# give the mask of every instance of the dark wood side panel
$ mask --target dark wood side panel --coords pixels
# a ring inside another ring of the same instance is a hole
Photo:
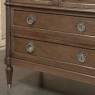
[[[10,33],[11,29],[11,26],[10,28],[11,24],[11,7],[10,6],[6,6],[6,57],[10,57],[11,46],[10,48],[11,44],[10,41],[11,43],[11,31]],[[10,0],[5,0],[8,2],[10,2]],[[7,24],[7,22],[8,22],[8,23]]]
[[[7,83],[10,87],[11,86],[12,80],[12,76],[13,70],[10,59],[11,59],[11,31],[10,33],[11,29],[11,6],[9,5],[7,6],[6,7],[6,49],[5,62],[6,66],[7,65],[6,69],[6,73]],[[10,0],[6,0],[6,2],[10,2]]]

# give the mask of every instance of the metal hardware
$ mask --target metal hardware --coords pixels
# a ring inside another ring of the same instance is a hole
[[[84,63],[86,60],[86,56],[84,52],[79,52],[77,55],[78,60],[80,63]]]
[[[11,88],[11,84],[8,84],[7,86],[9,91]]]
[[[32,43],[34,42],[30,42],[27,46],[26,48],[29,53],[33,52],[35,48],[34,44]]]
[[[85,32],[86,30],[86,23],[84,21],[80,21],[77,25],[78,30],[81,32]]]
[[[36,20],[34,15],[32,14],[28,16],[30,17],[27,18],[27,23],[30,25],[32,25],[35,21]]]

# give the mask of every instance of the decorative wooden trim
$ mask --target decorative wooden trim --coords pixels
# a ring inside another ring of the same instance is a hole
[[[11,40],[11,36],[10,38],[11,34],[10,32],[11,30],[11,26],[10,28],[11,22],[11,10],[10,6],[6,6],[6,18],[7,16],[6,21],[7,22],[9,23],[6,23],[6,40],[7,38],[6,43],[6,57],[10,57],[11,55],[11,42],[10,44]],[[5,0],[8,2],[10,2],[10,0]]]
[[[42,7],[42,5],[38,5],[26,4],[18,3],[6,2],[5,4],[6,6],[10,6],[23,7],[28,7],[26,8],[30,7],[35,8],[45,9],[56,10],[65,11],[78,12],[91,13],[95,14],[93,13],[95,13],[95,9],[87,9],[81,8],[83,9],[75,8],[69,8],[63,7],[59,6],[61,7],[51,6],[47,6],[43,5]]]
[[[17,59],[12,58],[11,61],[12,65],[16,65],[17,66],[29,68],[33,70],[40,71],[40,72],[49,73],[50,75],[50,73],[54,75],[63,77],[75,80],[90,84],[94,85],[95,83],[95,77],[93,76],[83,74],[79,73],[66,70],[53,67],[42,65],[30,62]]]

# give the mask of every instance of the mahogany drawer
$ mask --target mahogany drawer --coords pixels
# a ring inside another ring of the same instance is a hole
[[[49,13],[45,13],[30,11],[14,10],[14,14],[13,12],[14,15],[12,17],[13,19],[12,24],[16,26],[20,26],[39,29],[49,30],[68,33],[86,35],[91,35],[95,36],[95,23],[93,22],[95,19],[95,18],[88,18],[84,17],[72,16],[64,15],[60,15]]]
[[[12,43],[12,50],[13,54],[14,52],[18,53],[22,53],[22,54],[21,58],[24,58],[23,61],[24,60],[26,59],[23,56],[23,54],[27,54],[25,55],[30,56],[30,60],[33,57],[46,59],[53,60],[61,62],[67,62],[69,64],[81,65],[82,66],[93,67],[94,69],[95,65],[94,63],[95,61],[95,51],[87,49],[80,48],[76,47],[72,47],[58,44],[45,42],[44,41],[32,40],[23,38],[15,37],[14,36]],[[47,66],[49,63],[48,61],[48,63]],[[29,50],[30,48],[30,52]],[[37,62],[39,62],[38,60]],[[55,66],[57,66],[56,64]]]

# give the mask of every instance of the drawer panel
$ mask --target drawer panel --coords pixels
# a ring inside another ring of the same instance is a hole
[[[78,3],[87,3],[91,4],[95,3],[95,0],[63,0],[61,1],[65,2]]]
[[[70,64],[75,64],[85,66],[95,67],[95,63],[94,65],[95,59],[95,51],[87,49],[80,48],[67,46],[57,44],[44,42],[43,41],[31,40],[22,38],[14,37],[13,44],[13,46],[12,47],[14,52],[16,52],[24,54],[28,54],[32,58],[33,56],[43,58],[48,60],[48,59],[62,62],[66,62]],[[57,66],[56,63],[55,66]],[[30,52],[31,51],[33,52]]]
[[[93,18],[78,17],[72,16],[60,15],[45,13],[32,12],[31,10],[31,12],[25,11],[15,10],[14,12],[13,21],[13,25],[21,26],[26,27],[34,28],[39,29],[50,30],[54,31],[70,33],[85,35],[93,35],[94,37],[95,33],[95,23],[94,21],[95,19]]]
[[[25,3],[28,4],[26,3],[33,4],[41,4],[48,5],[52,5],[52,0],[11,0],[11,2],[21,3]]]

